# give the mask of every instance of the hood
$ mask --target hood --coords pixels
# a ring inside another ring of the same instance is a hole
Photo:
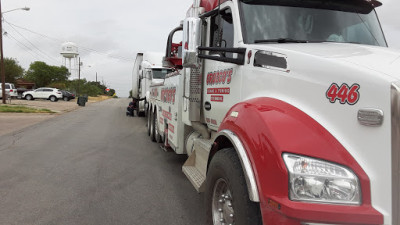
[[[285,54],[290,58],[290,54],[302,54],[311,56],[324,58],[328,60],[339,60],[354,64],[389,76],[397,80],[400,79],[400,51],[383,47],[343,43],[328,43],[317,43],[295,44],[290,43],[282,44],[254,45],[252,46],[256,49],[263,49],[268,46],[267,51],[273,51]]]

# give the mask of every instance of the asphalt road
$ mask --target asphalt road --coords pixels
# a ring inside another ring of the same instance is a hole
[[[162,225],[171,224],[175,225],[204,224],[204,210],[203,197],[197,193],[181,171],[181,167],[187,157],[170,152],[163,152],[156,143],[151,142],[147,135],[144,118],[124,116],[129,99],[112,99],[90,105],[68,113],[57,116],[16,133],[0,136],[0,224],[97,224],[107,224]]]

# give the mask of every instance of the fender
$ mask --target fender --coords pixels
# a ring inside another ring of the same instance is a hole
[[[214,142],[218,141],[217,139],[222,136],[223,136],[229,139],[236,151],[241,163],[241,165],[244,171],[244,174],[248,190],[250,200],[254,202],[260,202],[259,197],[257,185],[252,166],[243,145],[237,135],[232,132],[228,130],[223,130],[219,132],[218,133],[218,134],[214,141]]]
[[[233,106],[226,115],[219,129],[219,134],[223,135],[227,131],[232,132],[240,141],[250,162],[257,186],[263,220],[265,224],[299,224],[298,221],[313,222],[338,223],[383,224],[383,216],[371,206],[370,182],[368,176],[345,148],[324,128],[317,122],[305,113],[293,106],[280,100],[265,97],[261,97],[244,101]],[[312,157],[336,163],[348,167],[358,176],[362,194],[362,204],[357,206],[321,204],[291,201],[288,196],[289,179],[287,169],[282,157],[285,152]],[[248,175],[248,171],[244,166],[244,170]],[[237,155],[242,158],[242,154]]]

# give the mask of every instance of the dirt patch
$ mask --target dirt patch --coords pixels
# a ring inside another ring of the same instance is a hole
[[[56,116],[57,115],[52,114],[34,113],[0,113],[0,136],[20,130],[40,122],[44,120],[52,118]]]
[[[48,100],[41,100],[37,99],[32,101],[16,99],[17,100],[12,100],[10,105],[20,105],[34,108],[43,109],[45,108],[57,113],[61,113],[71,111],[79,107],[76,102],[75,100],[66,101],[62,101],[62,100],[56,102],[52,102]]]
[[[77,99],[73,99],[69,101],[60,100],[56,102],[52,102],[48,100],[43,100],[37,99],[32,101],[17,99],[12,99],[10,105],[18,105],[35,108],[42,109],[48,109],[56,113],[55,114],[43,113],[0,113],[0,136],[20,130],[32,125],[40,122],[44,120],[52,118],[58,115],[63,113],[72,111],[80,107],[77,104]],[[97,97],[95,98],[89,97],[89,101],[86,103],[87,105],[96,102],[108,99],[110,98],[105,97]]]

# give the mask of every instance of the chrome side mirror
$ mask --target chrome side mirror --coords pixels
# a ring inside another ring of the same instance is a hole
[[[186,19],[185,19],[183,23],[183,41],[182,45],[183,49],[182,51],[183,55],[182,64],[185,67],[197,67],[199,66],[199,62],[197,53],[197,49],[201,44],[201,19],[199,18],[194,17],[190,17]]]

